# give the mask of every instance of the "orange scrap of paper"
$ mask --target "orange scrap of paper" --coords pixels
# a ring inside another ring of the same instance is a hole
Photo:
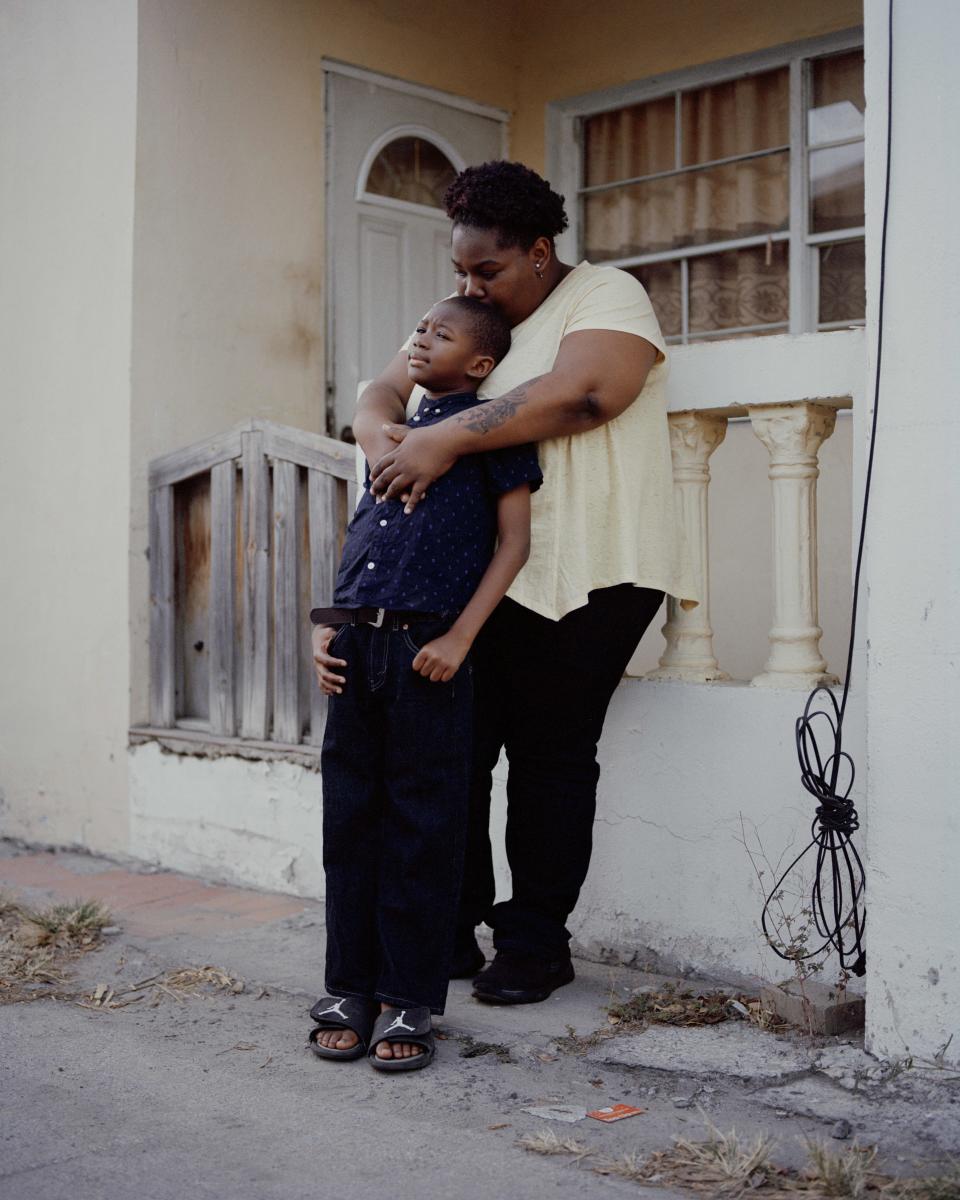
[[[588,1112],[587,1116],[600,1121],[609,1123],[637,1115],[643,1114],[648,1110],[644,1108],[631,1106],[623,1103]]]

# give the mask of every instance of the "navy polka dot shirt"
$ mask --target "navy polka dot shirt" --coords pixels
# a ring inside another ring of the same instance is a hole
[[[533,492],[543,483],[535,446],[527,445],[462,456],[446,474],[430,484],[427,495],[408,516],[403,513],[403,501],[391,500],[377,504],[369,490],[369,469],[363,497],[348,528],[333,599],[335,606],[349,608],[376,607],[451,615],[459,613],[472,597],[494,553],[497,532],[496,503],[498,496],[527,482]],[[434,400],[424,397],[416,414],[407,423],[412,429],[429,425],[479,404],[475,392],[460,392]]]

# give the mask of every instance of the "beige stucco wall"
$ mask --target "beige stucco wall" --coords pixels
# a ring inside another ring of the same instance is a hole
[[[613,0],[587,9],[577,0],[523,0],[520,36],[521,68],[518,73],[511,141],[514,156],[541,170],[544,164],[544,107],[549,102],[691,66],[856,26],[862,22],[862,0],[677,0],[668,5],[632,0]]]
[[[331,57],[500,105],[510,96],[514,77],[512,52],[487,55],[451,51],[454,29],[458,48],[481,45],[492,27],[502,30],[509,47],[514,5],[505,0],[453,10],[445,0],[351,0],[348,6],[329,0],[141,0],[135,252],[130,603],[132,616],[131,717],[135,724],[147,718],[148,657],[147,466],[151,458],[256,415],[311,430],[321,430],[324,407],[324,131],[322,58]]]
[[[123,850],[127,843],[128,612],[126,562],[128,540],[130,319],[136,81],[136,0],[104,0],[80,6],[71,0],[6,0],[0,7],[0,329],[2,432],[0,439],[0,664],[0,834]]]

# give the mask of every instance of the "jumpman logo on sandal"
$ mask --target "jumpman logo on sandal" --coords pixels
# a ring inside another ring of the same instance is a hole
[[[342,1010],[341,1006],[344,1002],[344,997],[336,1000],[335,1004],[318,1014],[318,1018],[330,1014],[336,1015],[342,1019],[347,1020],[347,1015]]]
[[[384,1031],[384,1036],[396,1029],[402,1029],[410,1032],[414,1032],[414,1027],[404,1023],[403,1018],[405,1015],[405,1010],[401,1010],[399,1017],[395,1018],[391,1025]]]

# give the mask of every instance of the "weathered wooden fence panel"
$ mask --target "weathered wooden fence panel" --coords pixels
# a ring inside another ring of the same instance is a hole
[[[173,727],[175,719],[175,668],[174,543],[174,494],[171,484],[155,488],[151,493],[149,507],[150,593],[150,718],[153,725],[162,728]]]
[[[151,726],[158,731],[181,729],[222,742],[319,746],[327,707],[314,681],[310,656],[309,607],[330,603],[354,477],[355,448],[321,436],[254,420],[240,428],[155,460],[150,466]]]
[[[231,737],[236,733],[235,674],[235,592],[234,573],[236,537],[235,516],[236,465],[231,461],[215,465],[211,472],[211,526],[209,633],[209,707],[211,732]]]
[[[244,532],[243,651],[244,665],[241,737],[261,740],[267,739],[270,713],[269,678],[269,644],[270,498],[268,465],[262,449],[262,439],[256,431],[242,436],[242,464],[244,499]]]

